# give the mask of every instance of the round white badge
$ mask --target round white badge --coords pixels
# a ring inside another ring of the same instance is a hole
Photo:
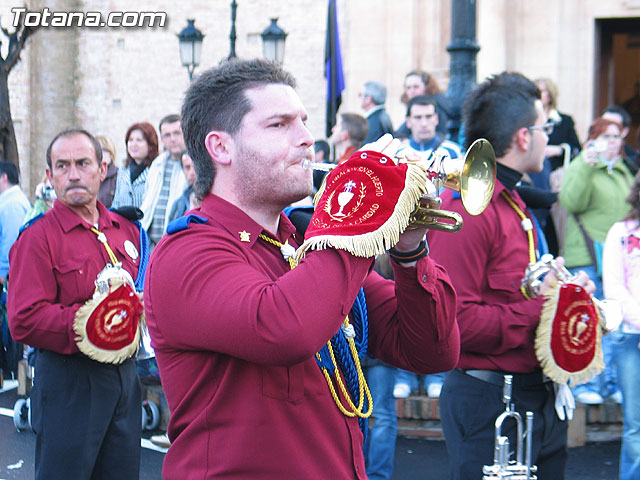
[[[124,247],[127,254],[134,260],[138,259],[139,253],[135,246],[131,241],[127,240],[124,243]]]

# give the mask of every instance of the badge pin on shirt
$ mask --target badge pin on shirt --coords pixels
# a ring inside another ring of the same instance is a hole
[[[139,257],[139,253],[135,246],[130,240],[126,240],[124,243],[124,247],[127,254],[134,260],[135,260]]]

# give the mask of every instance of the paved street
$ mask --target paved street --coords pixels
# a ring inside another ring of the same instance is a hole
[[[31,432],[16,432],[12,418],[13,406],[17,397],[14,388],[0,393],[0,480],[29,480],[34,478],[34,453],[35,437]],[[447,462],[447,454],[444,442],[431,440],[399,437],[396,456],[396,468],[393,480],[417,479],[426,480],[445,480],[448,471]],[[566,480],[615,480],[617,476],[618,457],[620,445],[619,441],[591,443],[584,447],[570,449],[566,476]],[[143,448],[140,480],[153,480],[161,478],[161,471],[164,454],[147,448]],[[143,446],[150,446],[150,442],[143,440]]]

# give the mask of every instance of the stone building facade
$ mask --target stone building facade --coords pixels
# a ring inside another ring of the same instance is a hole
[[[200,65],[194,74],[212,66],[228,56],[231,21],[230,0],[141,1],[133,3],[125,0],[35,0],[28,2],[31,10],[47,7],[50,11],[113,12],[122,11],[167,12],[165,27],[123,27],[43,28],[31,37],[19,63],[10,75],[10,93],[25,190],[31,192],[44,173],[46,145],[58,130],[77,124],[95,133],[105,134],[115,142],[119,160],[125,156],[124,133],[131,123],[147,120],[156,126],[163,115],[179,111],[182,97],[189,82],[186,69],[180,65],[177,35],[186,25],[186,19],[195,19],[195,26],[205,34]],[[640,0],[477,0],[477,40],[481,48],[477,57],[477,80],[504,70],[519,71],[532,78],[543,76],[555,79],[560,89],[559,108],[574,117],[580,138],[584,138],[589,122],[605,104],[632,100],[640,88],[640,44],[632,33],[640,16]],[[412,69],[424,69],[435,75],[444,91],[448,84],[450,58],[446,48],[450,42],[451,0],[338,0],[338,17],[346,84],[341,111],[361,112],[358,95],[365,81],[380,80],[388,86],[387,108],[397,126],[403,121],[404,107],[400,101],[404,75]],[[323,74],[327,0],[237,0],[237,56],[250,58],[261,55],[260,33],[268,26],[270,18],[277,17],[279,25],[288,33],[284,64],[298,78],[298,91],[309,112],[309,128],[316,138],[324,138],[326,84]],[[16,0],[0,4],[1,24],[10,30],[13,19],[11,8],[23,6]]]

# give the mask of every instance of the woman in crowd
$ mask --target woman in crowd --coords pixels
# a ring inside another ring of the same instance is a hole
[[[99,134],[96,138],[101,146],[102,148],[103,160],[108,166],[106,177],[101,183],[98,195],[98,200],[108,208],[111,206],[115,194],[117,174],[118,169],[115,163],[116,154],[114,145],[108,137]]]
[[[623,320],[619,329],[611,334],[614,356],[617,369],[618,382],[622,391],[624,420],[619,475],[620,480],[640,479],[640,377],[637,369],[640,364],[640,172],[635,178],[627,201],[632,207],[623,220],[614,224],[607,235],[603,252],[603,289],[606,297],[617,301],[621,305]]]
[[[574,121],[572,117],[564,113],[560,113],[557,108],[558,96],[558,88],[554,82],[548,78],[539,78],[535,82],[541,92],[541,98],[545,112],[549,120],[555,123],[553,131],[549,136],[548,144],[545,150],[546,156],[549,159],[552,171],[563,165],[565,151],[561,145],[566,144],[569,146],[569,154],[572,159],[580,151],[581,145],[575,130]]]
[[[622,127],[619,123],[601,118],[592,121],[584,148],[565,170],[559,197],[562,207],[569,211],[565,241],[562,251],[567,268],[574,274],[583,269],[596,284],[595,298],[603,298],[601,274],[600,270],[602,245],[611,226],[624,217],[628,209],[626,201],[634,177],[622,160],[621,152],[623,141],[621,135]],[[577,401],[589,404],[603,403],[603,397],[611,396],[614,401],[621,401],[621,396],[615,381],[615,371],[613,367],[610,335],[603,338],[603,350],[606,367],[603,373],[587,384],[576,387],[574,393]]]
[[[115,192],[112,207],[117,208],[127,205],[140,207],[145,192],[148,169],[152,162],[158,155],[158,138],[154,127],[145,121],[130,126],[125,135],[125,140],[127,155],[124,166],[118,170]]]

